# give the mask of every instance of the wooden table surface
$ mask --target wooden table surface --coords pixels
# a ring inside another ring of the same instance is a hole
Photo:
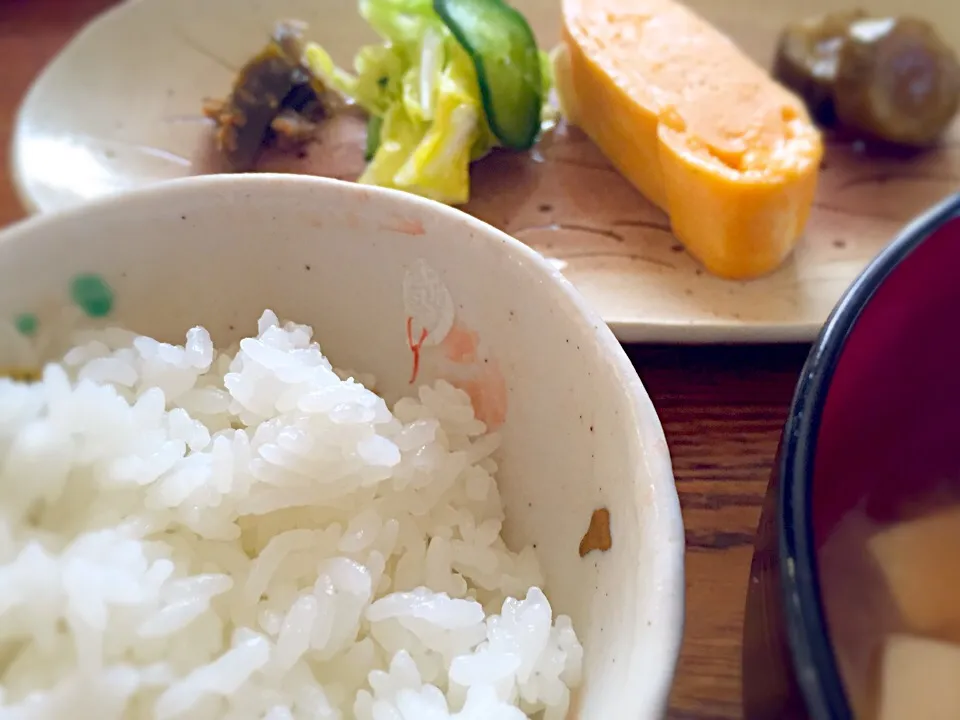
[[[678,347],[646,346],[628,350],[658,410],[672,453],[687,539],[686,578],[687,602],[685,638],[671,702],[670,718],[740,718],[740,652],[742,619],[753,537],[768,476],[786,411],[807,347],[797,346],[755,347]],[[9,176],[9,141],[16,109],[31,80],[82,25],[113,0],[0,0],[0,197],[0,227],[13,222],[24,214],[15,196]]]

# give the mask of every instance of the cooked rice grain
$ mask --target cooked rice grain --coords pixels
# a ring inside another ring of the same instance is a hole
[[[305,325],[282,324],[267,310],[254,337],[244,339],[233,352],[217,352],[204,328],[191,329],[181,347],[114,329],[82,336],[60,363],[47,365],[36,384],[0,378],[0,719],[223,718],[406,720],[512,720],[526,716],[563,719],[581,672],[582,649],[567,616],[553,618],[533,549],[512,552],[501,539],[502,507],[493,476],[498,437],[475,418],[468,396],[444,382],[419,388],[419,398],[401,399],[392,410],[371,389],[331,367]]]

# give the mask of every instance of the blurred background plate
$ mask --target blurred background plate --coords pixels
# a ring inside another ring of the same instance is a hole
[[[623,341],[704,342],[771,342],[812,340],[844,289],[910,218],[956,189],[960,175],[960,125],[955,124],[940,149],[912,158],[870,157],[849,143],[829,142],[817,200],[805,237],[792,259],[773,275],[750,282],[729,282],[708,276],[671,235],[664,215],[630,187],[580,132],[568,129],[547,138],[528,156],[502,154],[479,163],[473,174],[473,198],[466,210],[521,239],[550,258],[583,293]],[[262,46],[276,19],[294,17],[310,23],[309,37],[322,43],[345,66],[359,45],[376,39],[348,0],[130,0],[104,14],[78,35],[38,78],[22,105],[13,136],[13,173],[22,201],[30,210],[44,212],[168,179],[210,171],[205,155],[211,128],[200,117],[201,99],[228,93],[234,70]],[[787,0],[694,0],[690,4],[733,38],[760,63],[769,67],[777,34],[786,20],[847,6],[823,0],[802,4]],[[358,134],[348,129],[312,147],[307,158],[269,169],[318,173],[352,179],[362,163]],[[859,6],[876,13],[909,12],[932,21],[955,48],[960,44],[960,7],[942,0],[875,0]],[[542,48],[552,46],[559,32],[559,0],[514,0],[532,24]]]

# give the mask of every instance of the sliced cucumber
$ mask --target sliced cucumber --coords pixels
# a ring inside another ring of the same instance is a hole
[[[540,57],[533,32],[521,14],[501,0],[433,0],[434,9],[472,60],[475,68],[484,110],[491,129],[504,147],[520,150],[527,149],[534,144],[540,129],[543,94]]]

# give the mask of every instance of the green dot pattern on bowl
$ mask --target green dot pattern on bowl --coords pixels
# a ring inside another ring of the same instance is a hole
[[[14,324],[18,332],[23,335],[29,337],[34,335],[38,329],[39,323],[37,316],[31,313],[24,313],[17,316],[14,321]]]
[[[71,284],[71,297],[74,303],[82,309],[89,317],[98,318],[107,316],[112,310],[114,298],[112,290],[101,276],[94,274],[82,274],[75,277]]]

